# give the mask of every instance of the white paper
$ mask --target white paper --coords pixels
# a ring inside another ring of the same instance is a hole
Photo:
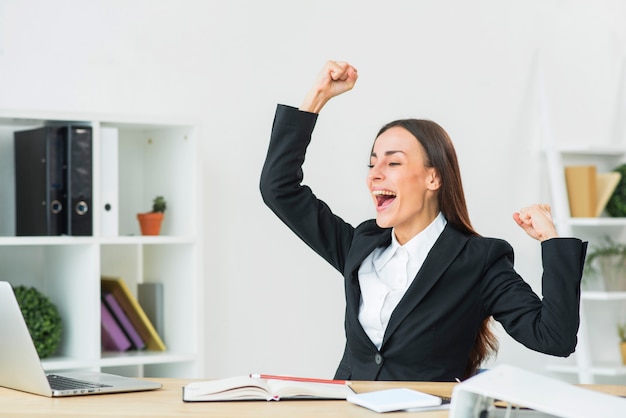
[[[441,398],[436,396],[406,388],[396,388],[351,395],[347,399],[347,401],[367,408],[377,412],[388,412],[423,407],[431,407],[440,406],[442,402]]]

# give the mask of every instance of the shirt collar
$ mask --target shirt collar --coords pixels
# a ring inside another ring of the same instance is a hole
[[[440,211],[437,216],[427,227],[412,238],[405,244],[401,246],[397,240],[395,234],[395,227],[391,232],[391,242],[389,246],[383,250],[380,256],[374,258],[373,263],[375,269],[379,274],[381,270],[394,255],[399,247],[403,247],[407,250],[410,258],[418,252],[420,248],[427,248],[430,250],[446,226],[447,221]]]

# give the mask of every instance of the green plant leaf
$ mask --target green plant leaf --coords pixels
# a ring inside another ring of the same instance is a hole
[[[626,217],[626,163],[612,170],[621,174],[621,178],[617,185],[615,190],[608,201],[605,209],[608,214],[613,217]]]
[[[153,205],[152,212],[165,212],[166,208],[167,207],[166,202],[163,196],[157,196],[153,201]]]
[[[15,295],[36,348],[38,354],[40,358],[45,358],[53,354],[56,350],[61,340],[62,332],[62,319],[55,305],[42,293],[34,287],[18,286],[14,288]]]

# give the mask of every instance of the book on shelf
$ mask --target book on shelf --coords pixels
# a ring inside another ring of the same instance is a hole
[[[587,165],[583,166],[565,166],[565,176],[570,209],[570,215],[573,217],[595,217],[596,208],[597,190],[596,176],[597,176],[596,166],[592,165]]]
[[[158,333],[162,334],[165,327],[164,322],[163,299],[163,284],[158,282],[147,282],[138,284],[138,293],[137,298],[139,303],[142,307]]]
[[[101,299],[101,341],[103,349],[113,351],[126,351],[132,347],[132,344],[112,315],[105,303]]]
[[[571,217],[599,217],[602,213],[619,182],[621,178],[621,174],[617,172],[598,173],[595,165],[582,165],[580,166],[565,166],[565,173],[566,185]]]
[[[106,306],[131,342],[134,348],[138,350],[145,349],[146,345],[136,329],[113,294],[109,292],[102,293],[102,298]]]
[[[622,175],[618,172],[609,172],[607,173],[599,173],[596,178],[597,184],[596,214],[596,216],[600,216],[616,189],[622,177]]]
[[[101,290],[102,294],[109,293],[113,295],[144,342],[146,349],[157,351],[166,351],[166,346],[150,320],[122,277],[113,277],[103,276],[101,279]]]
[[[274,378],[265,378],[254,375],[244,375],[215,380],[193,382],[183,386],[183,401],[192,402],[227,401],[252,400],[277,401],[283,399],[305,399],[344,400],[355,392],[350,388],[350,382],[303,378],[274,376]]]

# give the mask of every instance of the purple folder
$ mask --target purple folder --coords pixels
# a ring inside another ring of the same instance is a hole
[[[125,334],[108,309],[104,302],[101,301],[101,331],[102,347],[106,350],[121,351],[125,351],[131,348],[132,344]]]
[[[139,350],[144,349],[146,345],[141,337],[122,308],[117,301],[112,293],[104,293],[103,296],[105,303],[125,333],[131,341],[134,347]]]

